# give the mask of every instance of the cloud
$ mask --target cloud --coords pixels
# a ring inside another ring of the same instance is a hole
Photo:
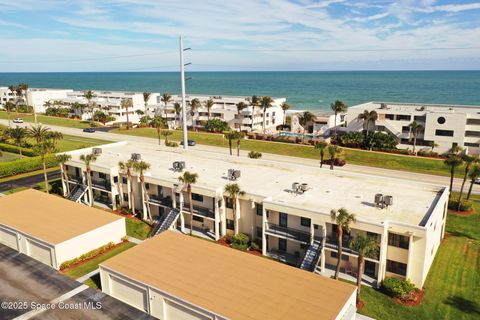
[[[458,4],[442,5],[436,6],[433,8],[437,11],[456,12],[458,12],[470,10],[475,10],[480,9],[480,3],[471,3],[467,4]]]

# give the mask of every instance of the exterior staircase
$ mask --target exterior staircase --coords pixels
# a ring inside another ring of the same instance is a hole
[[[318,240],[314,240],[314,242],[308,247],[305,255],[300,266],[300,270],[301,269],[313,272],[315,271],[317,265],[323,249],[322,244],[322,242]]]
[[[79,202],[81,201],[81,197],[84,195],[87,190],[88,189],[86,185],[83,185],[79,184],[72,190],[69,197],[68,198],[73,201],[75,202]]]
[[[160,225],[156,231],[153,235],[154,236],[159,234],[169,229],[175,222],[179,216],[180,212],[178,209],[171,209],[170,211],[165,218],[160,224]]]

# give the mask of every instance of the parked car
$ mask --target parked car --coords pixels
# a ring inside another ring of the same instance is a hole
[[[84,128],[83,131],[84,132],[90,133],[94,133],[95,131],[95,129],[93,128]]]
[[[480,178],[476,178],[474,181],[475,184],[480,184]]]
[[[24,122],[22,118],[15,118],[13,121],[13,123],[23,123]]]
[[[194,146],[196,145],[196,141],[194,140],[188,140],[187,145],[190,146]],[[183,145],[183,141],[182,142],[181,140],[180,145]]]

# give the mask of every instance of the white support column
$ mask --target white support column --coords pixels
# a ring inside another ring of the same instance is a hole
[[[310,226],[310,245],[312,245],[314,241],[314,234],[315,232],[314,225],[313,221],[311,221]]]
[[[142,219],[145,220],[148,218],[147,215],[148,210],[147,208],[147,204],[145,203],[146,199],[145,195],[146,189],[145,191],[141,182],[140,183],[141,194],[142,208]]]
[[[262,206],[262,253],[263,255],[267,255],[267,237],[265,233],[265,231],[267,220],[267,215],[266,210],[264,206]]]
[[[179,199],[180,203],[179,206],[180,214],[181,228],[181,232],[184,233],[185,231],[185,220],[183,208],[183,193],[181,190],[179,194]]]
[[[409,235],[409,245],[407,261],[406,279],[409,279],[410,277],[411,269],[411,265],[412,259],[411,259],[413,248],[413,233]]]
[[[116,192],[119,191],[114,189],[115,184],[113,175],[111,173],[110,175],[110,182],[111,190],[110,188],[111,193],[112,205],[113,210],[115,210],[117,209],[116,198],[115,196],[119,193]]]
[[[251,224],[251,238],[255,240],[257,236],[256,235],[256,211],[255,204],[254,200],[250,200],[250,206]]]
[[[383,231],[383,234],[381,235],[380,248],[379,262],[377,278],[377,284],[378,286],[385,277],[386,269],[386,260],[388,241],[388,223],[385,223]]]
[[[215,219],[214,223],[215,239],[216,241],[220,239],[220,209],[218,205],[218,203],[220,200],[219,198],[215,197],[214,200],[214,207]]]
[[[324,272],[325,270],[325,250],[324,250],[326,242],[327,233],[326,222],[324,222],[322,226],[322,247],[321,260],[321,264],[320,269],[321,267],[321,272]]]
[[[62,188],[63,192],[63,196],[66,197],[67,195],[67,187],[68,181],[65,181],[64,176],[64,171],[63,167],[65,166],[61,165],[60,168],[61,172]]]
[[[227,234],[226,223],[226,207],[225,200],[222,196],[222,200],[220,209],[221,231],[221,235],[222,237],[226,235]]]
[[[239,233],[240,214],[240,202],[238,198],[234,200],[236,201],[235,208],[235,220],[234,229],[235,235]]]
[[[174,186],[171,190],[172,206],[172,208],[175,208],[173,209],[177,208],[176,197],[176,192]]]

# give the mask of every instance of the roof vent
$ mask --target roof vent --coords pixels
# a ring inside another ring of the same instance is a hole
[[[241,176],[241,171],[239,170],[232,169],[228,169],[228,178],[231,180],[238,180]]]
[[[302,183],[294,182],[292,185],[292,192],[298,194],[302,194],[308,190],[310,188],[307,183]]]
[[[385,198],[384,199],[383,201],[386,207],[393,205],[393,196],[387,195],[383,197]]]
[[[132,153],[131,156],[131,160],[136,161],[142,160],[141,159],[141,154],[137,153]]]
[[[181,171],[179,172],[183,171],[184,168],[185,170],[186,165],[184,161],[176,161],[174,162],[173,163],[173,167],[174,171]]]
[[[102,153],[102,148],[98,148],[99,147],[95,148],[92,148],[92,154],[95,155],[101,155]]]
[[[375,194],[375,199],[374,199],[376,206],[382,208],[382,209],[387,207],[393,205],[393,197],[390,195]]]

